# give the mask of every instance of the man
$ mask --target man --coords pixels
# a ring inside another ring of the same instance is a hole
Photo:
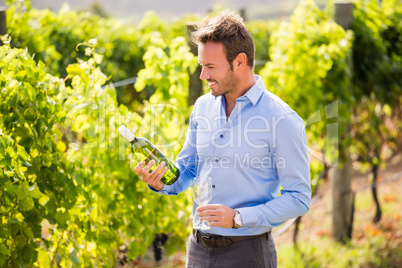
[[[255,48],[251,35],[238,15],[226,10],[213,19],[205,18],[193,36],[193,40],[198,46],[199,62],[202,67],[201,79],[206,80],[211,91],[197,100],[190,119],[189,128],[184,146],[175,162],[182,174],[174,184],[167,186],[160,181],[165,172],[163,163],[153,172],[149,172],[154,162],[145,165],[142,161],[135,169],[151,189],[162,194],[177,194],[189,188],[196,176],[212,176],[212,199],[209,205],[201,206],[194,204],[194,227],[201,221],[207,221],[211,228],[207,234],[194,229],[187,242],[187,267],[277,267],[277,260],[275,247],[271,233],[271,229],[294,217],[304,214],[309,210],[311,194],[305,132],[303,121],[291,108],[280,99],[265,89],[261,78],[253,73]]]

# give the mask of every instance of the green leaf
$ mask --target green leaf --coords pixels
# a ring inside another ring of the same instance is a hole
[[[0,266],[4,265],[6,261],[8,256],[10,253],[8,249],[4,244],[0,244]]]
[[[56,222],[60,225],[61,228],[65,228],[67,225],[67,223],[70,219],[70,214],[68,212],[64,212],[58,211],[55,215]]]
[[[103,55],[97,53],[93,53],[93,55],[94,59],[97,64],[101,64],[101,63],[103,59]]]
[[[32,261],[34,257],[36,251],[35,250],[32,246],[31,244],[26,244],[22,250],[23,254],[22,256],[23,258],[26,263],[32,263]]]
[[[58,143],[57,141],[57,146],[56,146],[58,151],[63,152],[66,150],[66,146],[64,142],[60,141]]]
[[[51,258],[49,253],[43,250],[40,250],[38,254],[38,259],[39,267],[47,268],[50,267],[51,262]]]
[[[8,228],[6,228],[6,225],[2,225],[4,226],[0,226],[0,238],[4,238],[3,239],[7,237],[9,232]],[[1,207],[0,210],[1,211]],[[0,212],[1,213],[3,212]]]
[[[28,240],[25,236],[21,235],[16,235],[18,236],[13,236],[16,238],[14,239],[16,246],[16,248],[21,249],[27,244],[27,240]]]
[[[29,156],[26,151],[24,147],[17,144],[17,154],[25,161],[29,160],[30,157]]]
[[[28,197],[28,192],[27,192],[29,185],[29,184],[27,181],[23,181],[20,186],[18,186],[16,194],[17,194],[17,201],[19,201],[27,197]]]
[[[8,147],[7,149],[6,147],[6,153],[8,153],[8,155],[12,158],[14,158],[16,156],[16,152],[14,151],[12,147]]]
[[[32,86],[30,83],[25,82],[23,83],[24,87],[24,90],[27,95],[29,99],[30,100],[34,101],[35,100],[36,92],[35,88],[33,87]]]
[[[39,188],[35,182],[34,185],[30,186],[28,189],[28,193],[32,198],[37,199],[41,198],[44,195],[40,192]]]
[[[33,232],[32,232],[31,228],[27,226],[24,223],[22,226],[22,232],[27,239],[29,240],[34,238]]]
[[[73,177],[77,185],[81,185],[83,182],[83,178],[81,174],[79,173],[74,173],[74,176]]]
[[[34,206],[34,204],[33,199],[29,196],[25,198],[21,200],[20,199],[19,206],[19,210],[22,211],[27,211],[31,210]]]
[[[23,114],[24,114],[24,118],[28,121],[31,122],[35,122],[36,118],[37,120],[37,115],[35,109],[33,107],[29,107],[29,108],[25,110]]]
[[[86,72],[82,69],[81,68],[79,64],[71,64],[73,65],[69,65],[66,69],[67,73],[73,76],[78,76],[87,84],[89,81],[89,77],[84,73]]]
[[[13,219],[8,222],[8,227],[7,225],[9,232],[9,233],[11,236],[15,236],[19,229],[19,226],[20,224],[17,220]]]

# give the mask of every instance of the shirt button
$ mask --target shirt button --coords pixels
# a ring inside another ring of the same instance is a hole
[[[215,185],[212,185],[212,188],[215,188]]]
[[[222,134],[221,133],[220,138],[223,138],[225,136]]]

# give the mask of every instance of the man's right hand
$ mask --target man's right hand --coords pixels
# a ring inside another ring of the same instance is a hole
[[[150,172],[150,170],[155,163],[155,162],[156,161],[152,160],[145,166],[145,161],[142,161],[136,166],[134,170],[138,173],[142,180],[146,183],[151,187],[157,191],[159,191],[163,188],[165,184],[160,179],[164,176],[168,169],[169,168],[165,167],[166,163],[165,162],[161,162],[161,164],[152,172]]]

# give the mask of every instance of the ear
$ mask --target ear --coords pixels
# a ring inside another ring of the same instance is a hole
[[[237,55],[233,62],[233,66],[235,70],[243,70],[247,65],[247,58],[246,54],[242,52]]]

